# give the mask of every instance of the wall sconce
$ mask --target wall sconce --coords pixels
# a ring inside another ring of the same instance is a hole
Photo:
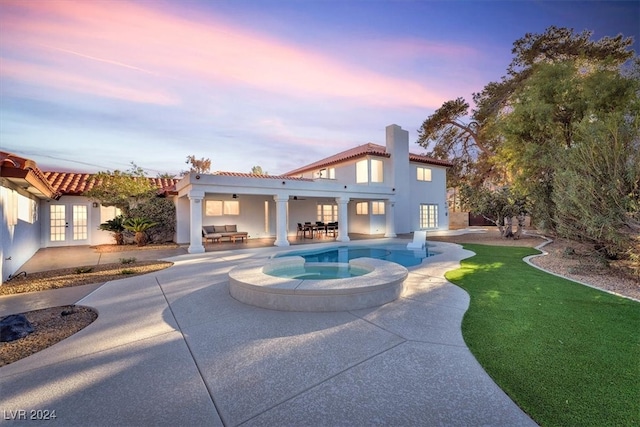
[[[293,200],[298,200],[298,198],[299,197],[295,196],[294,195]]]
[[[347,189],[347,186],[345,184],[344,189]]]
[[[196,175],[195,178],[197,180],[201,179],[200,178],[200,175]]]
[[[394,193],[396,189],[394,188],[392,188],[392,190]]]
[[[238,195],[237,194],[233,194],[232,197],[233,199],[237,199],[238,197]]]
[[[284,181],[282,181],[282,185],[285,185],[287,183]]]
[[[93,202],[92,204],[93,208],[98,208],[98,204],[97,202]]]

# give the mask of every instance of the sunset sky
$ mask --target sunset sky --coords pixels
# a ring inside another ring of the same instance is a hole
[[[640,1],[456,1],[310,0],[160,1],[91,0],[81,1],[30,0],[0,1],[0,149],[35,160],[42,170],[93,172],[128,168],[133,161],[151,176],[188,170],[187,155],[212,159],[212,170],[247,172],[256,164],[271,174],[279,174],[346,149],[369,142],[384,144],[384,128],[394,122],[409,131],[411,152],[424,152],[415,142],[421,122],[446,100],[470,96],[492,81],[499,81],[511,59],[512,43],[529,32],[541,33],[551,25],[594,31],[593,39],[616,35],[633,36],[636,53],[640,47]]]

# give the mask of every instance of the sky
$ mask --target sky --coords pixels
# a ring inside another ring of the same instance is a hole
[[[274,176],[370,141],[384,146],[385,126],[394,123],[409,131],[410,152],[425,153],[416,143],[418,130],[423,121],[447,100],[463,97],[468,100],[488,83],[500,80],[512,58],[513,42],[529,33],[541,34],[551,25],[593,31],[593,40],[621,34],[635,38],[634,51],[640,48],[640,1],[495,1],[275,0],[149,0],[137,1],[115,0],[0,0],[0,149],[34,160],[43,171],[97,172],[130,169],[132,161],[150,176],[188,171],[187,156],[211,159],[211,171],[250,172],[255,165]]]

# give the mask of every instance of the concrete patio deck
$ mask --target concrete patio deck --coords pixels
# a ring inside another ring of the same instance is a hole
[[[261,259],[292,248],[250,248],[171,257],[174,266],[158,272],[106,283],[76,302],[97,309],[99,318],[85,329],[58,344],[22,360],[0,368],[1,423],[9,425],[33,425],[32,416],[55,410],[55,425],[203,425],[279,425],[312,426],[367,425],[526,426],[535,425],[488,376],[465,345],[459,327],[470,300],[466,292],[444,280],[443,274],[472,254],[455,244],[435,243],[440,254],[426,259],[419,267],[411,267],[404,291],[400,299],[377,308],[331,313],[280,312],[245,305],[230,297],[227,272],[239,263]],[[351,245],[371,243],[354,240]]]

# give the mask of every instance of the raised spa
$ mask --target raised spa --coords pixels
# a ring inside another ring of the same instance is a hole
[[[383,260],[370,258],[358,258],[345,263],[305,263],[304,257],[293,256],[239,265],[229,272],[230,292],[231,296],[244,303],[264,308],[286,311],[308,311],[312,312],[353,310],[378,306],[396,300],[401,293],[408,272],[406,268],[395,263]],[[334,274],[339,277],[328,277],[328,274]]]
[[[275,270],[264,270],[265,273],[272,276],[295,279],[320,280],[340,279],[345,278],[361,276],[370,273],[371,270],[355,267],[348,264],[336,263],[310,263],[306,262],[303,264],[292,268],[290,267],[274,269]]]

